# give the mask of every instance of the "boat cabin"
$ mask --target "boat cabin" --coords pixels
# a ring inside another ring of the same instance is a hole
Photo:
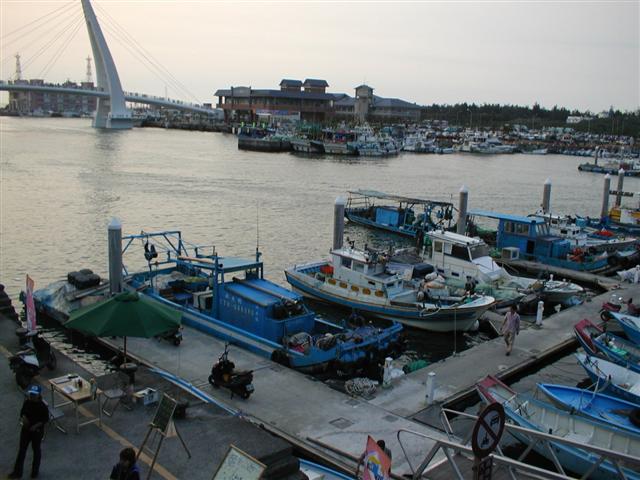
[[[426,261],[432,264],[438,273],[446,277],[450,277],[465,282],[467,277],[478,278],[478,272],[498,278],[503,270],[490,258],[490,251],[488,246],[483,240],[445,231],[434,231],[426,234],[426,237],[429,241],[430,245],[426,252]]]
[[[331,252],[333,271],[333,278],[338,282],[360,288],[367,288],[372,291],[385,291],[389,293],[402,290],[403,286],[403,277],[396,273],[391,273],[386,267],[386,257],[382,254],[374,251],[364,250],[360,250],[350,247],[342,247]]]
[[[497,239],[497,247],[501,250],[505,248],[517,248],[521,257],[532,260],[548,258],[564,259],[571,251],[571,242],[551,233],[549,225],[545,219],[534,217],[528,217],[484,211],[470,211],[468,215],[481,217],[492,218],[498,220]]]

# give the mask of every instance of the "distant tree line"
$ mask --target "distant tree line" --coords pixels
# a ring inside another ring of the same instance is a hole
[[[633,112],[623,112],[612,107],[609,110],[609,118],[597,118],[596,114],[555,106],[550,109],[544,108],[536,103],[532,107],[515,105],[484,104],[480,105],[464,103],[452,105],[442,105],[434,104],[423,107],[421,114],[422,120],[445,120],[451,125],[479,128],[502,128],[507,124],[512,125],[517,124],[524,125],[531,129],[538,129],[544,127],[570,127],[578,131],[600,134],[625,135],[640,138],[640,109]],[[591,121],[585,121],[575,124],[566,124],[567,116],[573,116],[592,117]]]

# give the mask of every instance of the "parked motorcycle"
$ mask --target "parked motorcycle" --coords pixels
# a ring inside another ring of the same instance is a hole
[[[212,366],[211,373],[208,379],[210,384],[216,388],[222,387],[231,391],[233,398],[233,394],[238,394],[241,398],[246,399],[253,393],[254,387],[252,383],[253,375],[253,371],[236,371],[234,363],[228,359],[228,343],[226,343],[224,351],[221,355],[216,363]]]
[[[9,364],[11,369],[15,375],[17,384],[24,389],[31,383],[33,378],[46,366],[50,370],[54,370],[57,365],[57,360],[53,351],[50,345],[37,331],[28,335],[28,339],[23,349],[19,351],[9,358]]]

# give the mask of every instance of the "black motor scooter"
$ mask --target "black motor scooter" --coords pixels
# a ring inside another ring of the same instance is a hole
[[[228,389],[232,392],[232,398],[234,393],[238,395],[243,399],[247,399],[254,392],[254,386],[252,385],[253,375],[253,371],[236,371],[234,363],[228,359],[228,343],[225,343],[225,348],[218,360],[213,366],[211,370],[211,374],[208,379],[210,384],[216,388],[221,387]]]
[[[16,383],[23,389],[27,387],[35,376],[46,366],[50,370],[54,370],[57,365],[57,360],[53,351],[48,342],[37,331],[27,335],[27,343],[23,346],[25,347],[9,358],[9,364],[16,377]]]

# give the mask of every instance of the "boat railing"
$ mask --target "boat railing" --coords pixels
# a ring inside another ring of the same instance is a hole
[[[588,478],[604,461],[609,461],[616,470],[618,478],[623,479],[627,478],[622,469],[622,464],[636,468],[640,468],[640,458],[613,450],[588,444],[582,442],[527,428],[507,422],[504,430],[518,438],[526,437],[528,445],[517,459],[506,458],[498,444],[497,450],[498,454],[493,456],[496,463],[505,465],[509,471],[511,478],[516,479],[516,472],[535,472],[527,468],[537,468],[522,463],[535,446],[539,445],[547,451],[553,464],[556,468],[556,472],[538,469],[537,473],[544,472],[543,478],[569,478],[557,457],[552,444],[562,445],[582,450],[597,458],[592,464],[591,469],[581,477]],[[407,460],[412,469],[413,478],[419,478],[433,459],[438,450],[442,449],[456,471],[456,467],[452,452],[459,454],[473,452],[469,444],[472,434],[471,429],[463,439],[456,438],[449,419],[449,415],[465,418],[477,422],[478,416],[445,408],[441,408],[441,418],[449,442],[445,443],[441,440],[434,446],[418,469],[414,470],[409,460]],[[457,475],[461,479],[465,477]]]
[[[457,479],[463,480],[470,478],[462,471],[462,467],[458,463],[462,456],[467,459],[473,456],[473,448],[457,440],[448,440],[406,429],[402,429],[397,432],[397,438],[407,462],[411,469],[411,478],[416,480],[424,478],[423,474],[440,466],[439,460],[429,469],[431,463],[440,451],[445,455]],[[570,477],[538,467],[533,466],[500,454],[490,454],[494,465],[505,467],[511,479],[516,480],[520,478],[515,474],[520,473],[536,478],[566,480]],[[414,469],[401,439],[402,434],[411,435],[430,440],[435,442],[419,466]]]

